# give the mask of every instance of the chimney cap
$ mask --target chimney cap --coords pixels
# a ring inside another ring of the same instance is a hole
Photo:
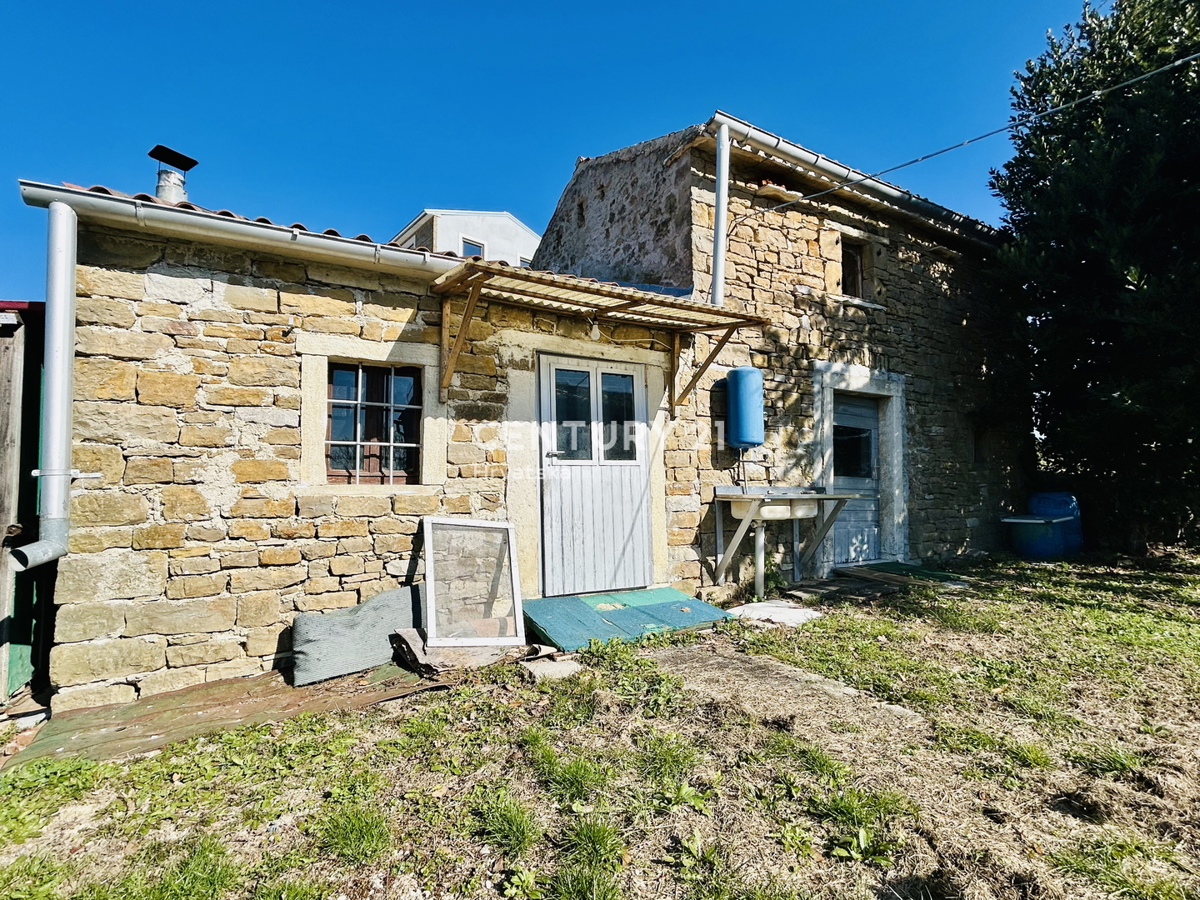
[[[147,153],[149,157],[159,162],[177,169],[185,173],[197,165],[198,161],[179,152],[160,144],[158,144]]]

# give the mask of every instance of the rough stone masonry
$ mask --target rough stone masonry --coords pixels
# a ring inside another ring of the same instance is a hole
[[[1023,388],[997,379],[1021,326],[979,277],[985,247],[841,192],[775,209],[807,192],[823,191],[830,185],[764,156],[735,151],[732,157],[726,302],[771,320],[773,327],[741,329],[721,352],[671,431],[666,452],[672,577],[695,584],[709,578],[716,548],[713,487],[734,483],[737,456],[719,442],[724,397],[713,389],[731,366],[752,365],[764,370],[767,423],[767,444],[745,472],[750,481],[809,486],[815,477],[813,371],[819,363],[855,364],[901,377],[905,388],[905,444],[909,556],[927,558],[1001,546],[1000,516],[1018,503],[1029,446],[1028,404],[1006,404],[1006,394]],[[534,261],[535,267],[599,278],[694,288],[694,299],[703,302],[711,287],[715,177],[715,144],[698,126],[579,163],[557,206]],[[853,297],[843,284],[843,241],[860,246],[863,258],[862,289]],[[772,559],[790,568],[791,524],[772,525]],[[715,338],[697,334],[689,358],[692,364],[707,356]],[[734,582],[748,578],[750,561],[745,557]]]

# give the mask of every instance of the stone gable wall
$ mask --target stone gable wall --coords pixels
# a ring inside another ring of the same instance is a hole
[[[69,554],[58,563],[55,635],[50,664],[56,710],[120,702],[209,680],[256,673],[287,663],[289,622],[296,613],[347,607],[422,575],[414,543],[422,515],[433,514],[507,519],[511,485],[504,432],[510,371],[535,369],[533,350],[494,346],[502,332],[516,330],[590,341],[588,322],[481,302],[448,393],[445,483],[387,491],[307,485],[302,476],[301,365],[296,346],[299,335],[346,336],[381,345],[395,342],[437,346],[442,299],[428,294],[426,285],[391,276],[90,228],[81,232],[78,275],[74,466],[99,477],[74,482]],[[650,332],[626,326],[615,337],[649,347]],[[451,316],[460,321],[464,301],[456,297]]]
[[[691,287],[693,271],[689,230],[691,178],[686,166],[663,167],[663,157],[684,146],[694,130],[689,129],[594,159],[580,160],[545,232],[532,262],[534,268],[628,283]]]

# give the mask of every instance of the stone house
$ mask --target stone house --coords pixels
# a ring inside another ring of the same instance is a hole
[[[296,613],[344,608],[423,576],[418,526],[428,514],[511,521],[515,527],[522,593],[526,598],[671,584],[694,590],[713,582],[714,486],[744,480],[830,485],[835,439],[877,480],[880,501],[851,518],[866,536],[847,559],[937,556],[996,544],[999,513],[1012,507],[1024,422],[980,422],[994,330],[1008,324],[975,280],[975,263],[992,245],[986,227],[919,199],[881,198],[862,185],[775,211],[767,209],[828,179],[766,150],[756,128],[734,139],[727,303],[708,304],[714,195],[714,122],[578,164],[530,270],[278,224],[141,194],[21,182],[26,203],[50,207],[53,245],[55,209],[78,217],[72,287],[52,277],[48,308],[75,300],[69,543],[57,563],[49,670],[56,710],[111,703],[287,665],[290,620]],[[767,443],[749,462],[721,446],[721,375],[745,363],[763,369],[767,386]],[[792,563],[790,535],[772,532],[772,554],[783,567]],[[831,542],[816,571],[841,561]]]
[[[667,440],[665,457],[671,578],[698,583],[708,580],[717,548],[714,488],[736,478],[867,492],[878,499],[851,502],[816,555],[817,571],[868,559],[934,558],[1004,545],[1000,517],[1018,502],[1029,453],[1030,420],[1019,371],[1019,326],[980,280],[980,265],[999,245],[992,228],[843,165],[718,111],[709,122],[594,158],[580,158],[545,233],[533,266],[606,280],[673,286],[701,301],[711,297],[719,131],[723,124],[730,134],[725,305],[764,316],[770,327],[740,330],[720,348],[716,336],[697,334],[687,356],[692,363],[717,352],[690,405],[680,410]],[[746,466],[718,440],[725,407],[719,380],[730,367],[756,366],[765,373],[766,442]],[[789,524],[777,526],[772,544],[781,566],[789,570],[795,538]]]

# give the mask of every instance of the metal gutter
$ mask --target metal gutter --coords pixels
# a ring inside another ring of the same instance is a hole
[[[19,184],[24,203],[32,206],[47,207],[57,201],[72,208],[82,220],[119,228],[186,240],[199,240],[282,255],[302,257],[345,266],[369,268],[409,275],[418,274],[434,278],[454,268],[461,260],[442,257],[423,251],[410,250],[339,236],[315,233],[279,225],[231,218],[214,213],[182,209],[142,200],[95,193],[90,191],[21,180]]]
[[[55,201],[49,204],[49,233],[47,263],[46,311],[41,422],[42,428],[39,480],[39,522],[38,541],[10,550],[16,569],[25,570],[62,557],[68,549],[71,486],[74,475],[71,465],[73,429],[73,381],[75,338],[76,275],[76,213],[69,205]]]
[[[947,208],[893,185],[865,174],[756,127],[718,109],[706,125],[709,135],[727,127],[733,140],[769,156],[793,165],[836,186],[845,182],[856,182],[839,189],[857,194],[925,221],[942,225],[963,236],[993,246],[998,242],[999,232],[987,224]]]

